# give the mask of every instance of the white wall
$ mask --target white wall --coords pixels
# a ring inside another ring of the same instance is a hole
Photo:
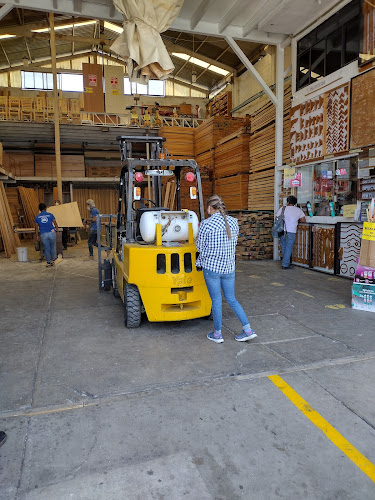
[[[233,88],[233,93],[232,97],[233,103],[233,107],[237,106],[263,90],[261,86],[251,74],[248,70],[239,77],[234,77]],[[254,66],[268,86],[275,84],[276,80],[276,51],[275,47],[271,46],[267,50],[267,55],[257,62]],[[247,114],[251,114],[268,102],[269,98],[266,96],[262,96],[239,110],[239,111],[232,115],[236,117],[241,117]],[[291,52],[290,47],[285,48],[284,69],[287,69],[291,64]]]

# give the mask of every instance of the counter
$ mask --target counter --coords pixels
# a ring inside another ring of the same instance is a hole
[[[293,251],[292,262],[307,268],[313,269],[335,275],[353,278],[355,274],[356,262],[359,257],[362,231],[362,222],[354,221],[350,218],[344,217],[315,216],[311,217],[306,217],[306,223],[299,224],[297,230],[296,242]]]

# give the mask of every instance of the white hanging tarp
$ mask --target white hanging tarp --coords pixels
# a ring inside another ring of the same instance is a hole
[[[126,59],[129,77],[133,80],[147,82],[148,78],[157,79],[163,79],[174,70],[174,66],[160,35],[164,31],[168,29],[177,16],[183,4],[183,0],[113,0],[114,7],[123,14],[124,18],[123,26],[124,30],[111,46],[111,50],[115,52]]]

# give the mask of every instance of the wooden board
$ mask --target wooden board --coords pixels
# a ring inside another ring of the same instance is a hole
[[[250,135],[245,128],[240,128],[239,130],[218,142],[215,151],[215,166],[214,175],[216,179],[231,176],[240,173],[248,173],[250,166],[249,149]]]
[[[118,198],[118,193],[116,189],[112,188],[94,189],[96,188],[88,189],[79,189],[73,188],[73,201],[76,201],[78,205],[80,213],[84,218],[89,216],[89,213],[87,209],[87,203],[86,203],[88,199],[93,199],[98,209],[101,214],[117,214]]]
[[[9,257],[16,252],[16,248],[21,245],[18,236],[14,233],[13,228],[13,220],[7,197],[5,191],[2,180],[0,182],[0,237],[2,241],[2,245],[6,253],[6,256]]]
[[[174,126],[166,126],[159,129],[159,136],[167,138],[163,145],[163,147],[167,149],[169,154],[174,157],[178,157],[182,156],[186,158],[194,158],[195,154],[194,147],[194,129],[190,128]]]
[[[233,118],[221,116],[216,116],[207,120],[195,129],[194,128],[195,154],[198,155],[216,147],[217,142],[221,139],[235,131],[243,125],[244,121],[242,118]]]
[[[38,209],[39,201],[38,196],[34,189],[22,187],[18,187],[19,194],[21,199],[21,201],[25,215],[25,227],[34,227],[34,221],[36,216],[39,212],[39,207]]]
[[[103,70],[101,65],[97,64],[82,63],[82,67],[84,83],[84,111],[89,112],[104,113],[104,109],[103,78]]]
[[[61,155],[61,163],[62,177],[69,179],[70,178],[81,178],[85,176],[84,156],[80,155]],[[55,155],[51,155],[35,154],[35,177],[56,177],[56,159]]]
[[[369,146],[375,144],[375,68],[352,79],[351,92],[351,124],[350,147],[352,149]]]
[[[218,179],[215,180],[215,193],[222,196],[227,210],[240,210],[247,209],[248,201],[248,194],[249,174],[240,174],[229,177]]]
[[[349,147],[349,104],[350,84],[348,83],[325,93],[324,98],[325,119],[324,130],[324,155],[344,153],[348,151]]]
[[[47,208],[47,211],[53,214],[59,227],[83,227],[81,214],[80,213],[77,202],[68,203],[56,206],[54,205]]]

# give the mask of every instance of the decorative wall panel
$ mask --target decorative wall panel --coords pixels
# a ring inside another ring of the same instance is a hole
[[[324,154],[333,154],[346,152],[349,148],[348,140],[349,128],[349,96],[350,90],[349,83],[340,87],[330,91],[325,94],[325,109],[326,113],[325,130],[325,149]]]
[[[320,96],[291,109],[291,163],[298,164],[319,159],[323,157],[323,141],[324,129],[323,125],[324,117],[324,96]]]
[[[340,275],[342,276],[354,278],[356,266],[356,261],[359,257],[360,251],[362,230],[362,226],[358,224],[344,223],[341,224],[340,239],[341,256],[340,267]]]

